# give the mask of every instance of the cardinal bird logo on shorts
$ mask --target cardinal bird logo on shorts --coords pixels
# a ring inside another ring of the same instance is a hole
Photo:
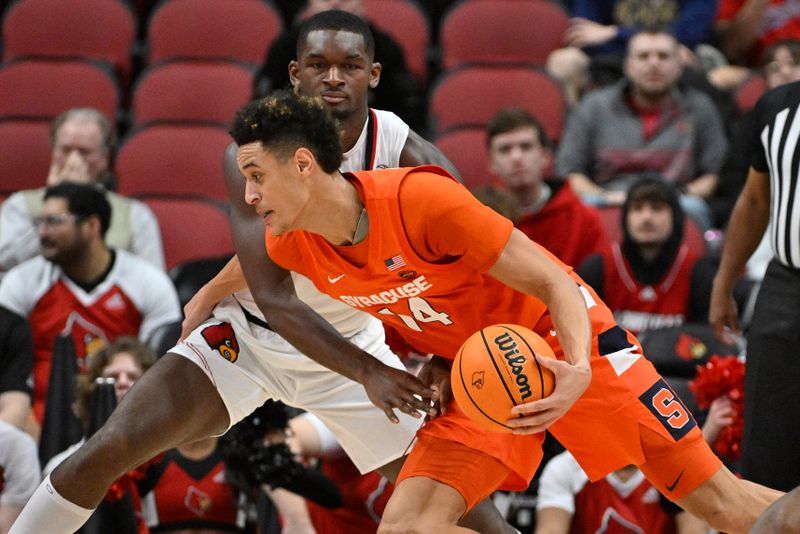
[[[227,323],[222,323],[209,326],[200,331],[203,337],[211,348],[216,350],[227,360],[233,363],[237,360],[239,351],[239,346],[231,325]]]

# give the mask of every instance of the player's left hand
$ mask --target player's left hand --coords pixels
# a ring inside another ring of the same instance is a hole
[[[539,358],[539,363],[554,373],[555,377],[555,386],[553,392],[549,396],[539,400],[515,406],[511,411],[512,417],[506,424],[514,429],[514,434],[531,434],[543,431],[566,413],[591,384],[592,373],[588,363],[578,366],[562,361],[551,358]]]
[[[451,377],[451,368],[452,362],[443,358],[434,355],[427,361],[419,372],[418,377],[422,382],[433,390],[438,392],[438,399],[434,402],[433,407],[434,413],[429,414],[427,419],[432,420],[446,412],[446,407],[452,397],[452,393],[450,381]]]

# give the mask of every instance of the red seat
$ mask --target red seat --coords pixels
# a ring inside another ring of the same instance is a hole
[[[456,167],[465,185],[471,189],[479,186],[499,183],[498,179],[489,172],[488,165],[488,150],[486,144],[486,131],[481,128],[464,128],[445,133],[436,140],[435,144]]]
[[[251,99],[253,72],[249,67],[239,63],[223,61],[217,62],[193,62],[170,62],[150,67],[142,75],[134,88],[133,105],[134,124],[138,126],[152,121],[186,121],[215,122],[226,128],[230,124],[236,111]]]
[[[365,4],[368,18],[374,25],[394,39],[403,50],[406,63],[409,69],[422,84],[427,83],[427,52],[430,40],[430,27],[427,17],[413,1],[405,0],[366,0]]]
[[[48,121],[2,121],[0,125],[0,177],[0,191],[9,194],[20,190],[37,188],[43,186],[48,175],[51,158],[50,126]]]
[[[271,43],[281,32],[283,28],[281,16],[270,4],[260,0],[173,0],[162,3],[152,14],[148,29],[148,39],[150,46],[150,62],[176,58],[215,59],[239,60],[258,66],[263,62],[265,53]]]
[[[505,63],[544,65],[549,53],[562,45],[563,36],[569,24],[568,16],[561,7],[552,2],[544,0],[468,0],[455,5],[443,19],[441,25],[442,65],[445,70],[468,64],[483,63],[494,64]]]
[[[157,198],[149,198],[144,201],[153,211],[159,222],[164,250],[166,267],[168,271],[178,265],[189,261],[233,254],[233,248],[228,217],[224,210],[212,203],[201,199]]]
[[[120,193],[131,196],[166,195],[200,196],[221,200],[228,200],[222,172],[222,161],[224,150],[232,141],[224,129],[208,126],[168,125],[155,125],[136,131],[123,142],[117,158],[116,169]]]
[[[539,120],[550,138],[555,141],[560,137],[563,127],[566,105],[560,85],[546,74],[538,69],[526,67],[466,67],[446,74],[437,81],[431,93],[430,102],[430,113],[435,131],[442,133],[453,128],[468,126],[485,127],[493,116],[503,108],[516,107],[525,109]]]
[[[20,61],[5,65],[0,70],[0,118],[50,119],[71,108],[78,107],[94,107],[113,120],[117,112],[119,99],[118,87],[114,79],[107,71],[88,61]]]
[[[621,206],[605,206],[597,208],[603,222],[609,242],[621,242],[623,238],[623,232],[621,220]],[[702,256],[707,252],[706,242],[704,238],[703,232],[694,220],[687,216],[684,225],[684,242],[696,253]]]
[[[94,59],[106,62],[114,68],[124,83],[129,80],[131,71],[131,52],[136,33],[135,15],[125,2],[118,0],[20,0],[10,7],[3,21],[3,61],[34,57],[61,57]]]

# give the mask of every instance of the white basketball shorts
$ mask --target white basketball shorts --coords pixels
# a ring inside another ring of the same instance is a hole
[[[244,418],[270,398],[315,414],[323,421],[361,472],[365,473],[387,464],[407,452],[422,421],[396,411],[400,424],[393,424],[368,398],[363,386],[318,364],[302,354],[275,332],[248,322],[238,302],[229,296],[214,309],[214,317],[197,328],[181,343],[169,351],[187,357],[203,369],[218,391],[229,413],[231,426]],[[348,340],[386,364],[403,370],[402,363],[386,344],[381,322],[374,318],[367,326]]]

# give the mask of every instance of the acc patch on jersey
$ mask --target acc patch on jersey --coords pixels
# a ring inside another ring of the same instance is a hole
[[[202,330],[201,334],[210,347],[218,351],[223,358],[233,363],[237,360],[239,352],[239,345],[231,325],[228,323],[218,323],[220,324],[210,325]]]

